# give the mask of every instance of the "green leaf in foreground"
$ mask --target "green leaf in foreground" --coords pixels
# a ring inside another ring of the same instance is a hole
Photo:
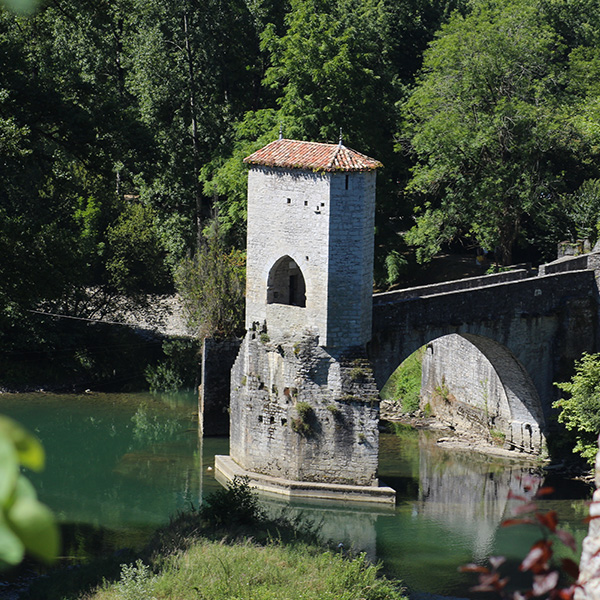
[[[21,465],[37,470],[44,467],[44,452],[41,443],[18,423],[4,416],[0,416],[0,567],[7,564],[12,565],[18,564],[27,552],[34,557],[49,563],[57,556],[60,543],[58,529],[51,510],[39,501],[34,487],[20,471]]]
[[[6,438],[12,442],[17,453],[19,462],[24,466],[38,472],[44,468],[45,456],[43,448],[40,442],[31,434],[14,420],[4,416],[0,416],[0,437]]]
[[[51,561],[57,556],[59,548],[59,533],[51,510],[36,499],[26,496],[17,498],[8,512],[8,523],[21,541],[28,553],[37,558],[47,562]]]

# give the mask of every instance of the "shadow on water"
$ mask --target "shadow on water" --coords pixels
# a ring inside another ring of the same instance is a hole
[[[55,511],[64,533],[64,555],[73,562],[142,546],[156,528],[167,522],[172,515],[199,505],[202,496],[220,488],[213,473],[214,454],[228,454],[227,438],[199,438],[196,395],[157,396],[149,394],[90,394],[63,396],[36,394],[0,396],[0,412],[13,416],[38,435],[47,451],[47,469],[42,473],[29,475],[43,501]],[[282,511],[312,521],[324,540],[343,545],[345,551],[365,551],[371,558],[383,561],[385,571],[403,580],[411,591],[466,597],[474,577],[457,572],[458,565],[474,561],[485,561],[490,554],[503,554],[515,567],[539,533],[534,527],[500,528],[500,522],[511,514],[509,491],[520,492],[520,475],[531,472],[533,466],[440,448],[431,432],[404,431],[380,436],[380,478],[397,490],[397,507],[388,508],[304,502],[284,502],[279,498],[262,498],[269,511],[278,514]],[[585,533],[584,518],[587,491],[554,481],[558,493],[542,502],[544,508],[558,510],[562,524],[581,540]]]

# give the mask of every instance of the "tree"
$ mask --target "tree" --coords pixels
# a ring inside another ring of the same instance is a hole
[[[535,227],[546,229],[552,225],[544,222],[562,193],[575,185],[581,169],[569,167],[575,164],[574,152],[580,133],[569,118],[565,105],[566,58],[560,37],[548,23],[539,4],[530,0],[513,0],[503,3],[484,0],[475,3],[472,12],[466,16],[455,14],[426,51],[423,68],[410,97],[403,107],[404,117],[402,136],[417,160],[407,190],[420,200],[415,224],[407,239],[418,247],[418,257],[422,262],[431,258],[444,243],[465,235],[481,247],[496,250],[503,264],[511,264],[514,248]]]
[[[553,406],[560,410],[558,419],[574,437],[573,451],[579,454],[591,464],[594,463],[598,449],[598,437],[600,433],[600,354],[590,354],[584,353],[581,359],[575,363],[575,373],[569,382],[555,383],[559,389],[569,394],[569,398],[563,398],[555,402]]]
[[[266,67],[260,96],[261,102],[234,125],[232,142],[228,152],[223,152],[203,168],[204,194],[212,198],[227,242],[243,247],[245,236],[246,173],[242,163],[244,157],[276,138],[280,129],[285,137],[337,143],[341,129],[344,143],[381,160],[385,168],[378,175],[376,250],[377,273],[386,271],[393,280],[393,273],[403,260],[399,252],[402,241],[397,233],[408,210],[400,183],[406,177],[407,165],[406,157],[394,152],[394,133],[398,116],[397,106],[421,61],[422,52],[438,26],[453,9],[463,5],[462,0],[431,1],[415,0],[292,0],[282,23],[279,18],[261,18],[256,28],[261,37],[262,59]]]
[[[107,258],[106,267],[108,274],[108,285],[119,293],[130,297],[140,294],[168,292],[170,279],[164,258],[165,252],[155,226],[153,211],[148,207],[141,204],[130,204],[121,214],[115,223],[107,229]]]
[[[198,2],[194,0],[179,0],[166,6],[164,2],[135,0],[133,4],[137,28],[128,43],[128,51],[130,70],[127,80],[128,88],[138,101],[141,121],[154,132],[154,142],[158,152],[157,158],[138,179],[142,198],[152,203],[167,238],[179,239],[178,246],[171,249],[180,259],[188,249],[196,249],[201,241],[204,222],[210,214],[209,198],[204,195],[199,179],[201,167],[219,154],[229,137],[229,128],[232,121],[251,106],[255,96],[258,43],[253,27],[254,22],[243,0]]]
[[[245,271],[244,255],[239,251],[226,251],[220,235],[217,222],[213,221],[210,233],[194,257],[183,261],[176,275],[177,289],[181,297],[183,306],[188,316],[188,325],[200,339],[211,336],[222,337],[240,335],[244,329],[244,293]]]

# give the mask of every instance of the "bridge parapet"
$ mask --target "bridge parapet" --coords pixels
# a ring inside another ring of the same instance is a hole
[[[567,256],[560,258],[555,261],[539,266],[539,275],[550,275],[568,271],[587,270],[593,270],[600,273],[600,252],[593,252],[574,257],[572,256]]]
[[[519,269],[511,271],[461,279],[392,291],[373,294],[373,303],[378,304],[398,301],[429,296],[442,293],[466,290],[493,285],[526,279],[532,276],[530,272],[526,269]]]

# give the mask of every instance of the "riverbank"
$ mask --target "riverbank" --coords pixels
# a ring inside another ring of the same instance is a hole
[[[342,544],[334,547],[324,545],[311,524],[303,520],[267,516],[258,501],[258,497],[246,483],[237,481],[209,496],[199,510],[179,515],[167,526],[159,530],[142,551],[121,550],[107,557],[69,568],[52,571],[30,582],[29,589],[18,596],[19,600],[120,600],[124,599],[187,600],[229,600],[233,598],[249,598],[299,600],[407,600],[404,588],[398,580],[385,577],[381,572],[381,567],[370,562],[364,553],[355,554],[346,550]]]
[[[384,429],[388,425],[391,431],[397,425],[404,427],[435,432],[438,436],[435,443],[440,447],[463,453],[476,453],[487,456],[494,456],[524,464],[529,464],[533,468],[538,468],[542,472],[555,474],[564,478],[584,482],[592,488],[594,480],[594,470],[576,456],[572,458],[562,458],[556,462],[552,462],[550,458],[532,455],[516,450],[511,450],[496,444],[472,431],[457,431],[449,428],[432,416],[402,414],[398,411],[392,410],[382,402],[381,424]]]

